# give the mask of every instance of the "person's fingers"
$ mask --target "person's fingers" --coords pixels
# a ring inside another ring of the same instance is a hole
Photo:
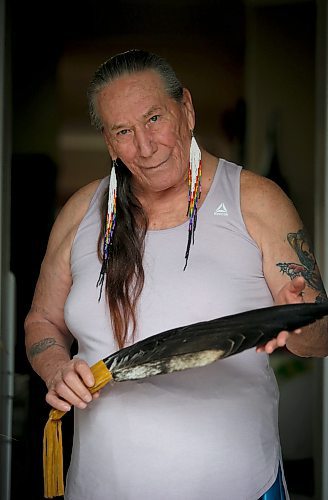
[[[268,354],[271,354],[278,346],[277,341],[275,340],[271,340],[273,341],[269,341],[264,347],[264,351]]]
[[[276,343],[278,347],[282,347],[285,346],[289,335],[289,332],[287,331],[280,331],[276,339]]]
[[[261,353],[265,353],[270,354],[278,347],[275,339],[271,341],[270,341],[263,345],[259,346],[256,348],[256,352]]]
[[[77,359],[79,360],[74,360],[74,366],[75,370],[79,375],[84,383],[89,387],[93,386],[95,382],[94,377],[90,368],[87,363],[83,360]]]
[[[71,406],[68,402],[63,400],[59,398],[53,390],[50,390],[46,395],[46,400],[49,405],[53,408],[62,411],[66,411],[64,412],[70,411],[71,407]]]
[[[262,344],[261,346],[257,346],[256,348],[256,352],[259,353],[265,352],[264,346]]]
[[[66,388],[70,390],[77,398],[85,403],[89,403],[92,399],[90,392],[81,379],[77,373],[71,370],[63,373],[62,380],[57,382],[54,388],[58,394],[66,399],[67,392]],[[70,401],[76,406],[76,400]]]
[[[76,397],[72,391],[66,390],[61,391],[61,395],[57,394],[57,392],[52,389],[46,394],[46,400],[49,405],[56,409],[63,411],[69,411],[72,405],[76,406],[81,409],[85,409],[87,405],[83,401]],[[92,395],[92,400],[97,400],[100,395],[100,391],[98,391]],[[66,394],[66,397],[63,396]]]
[[[292,299],[294,302],[294,300],[298,302],[304,302],[303,293],[303,292],[305,288],[305,281],[303,277],[298,277],[293,279],[290,283],[290,285],[288,293],[289,295]]]
[[[61,398],[70,404],[81,408],[85,408],[87,403],[92,402],[92,396],[89,390],[89,387],[85,385],[85,378],[87,383],[93,385],[94,381],[94,378],[90,369],[86,363],[82,360],[71,360],[69,363],[65,364],[59,369],[51,383],[49,384],[48,389],[49,393]],[[84,381],[82,378],[83,375]]]
[[[94,377],[90,368],[85,361],[75,358],[60,368],[52,381],[48,386],[48,392],[46,397],[46,401],[55,408],[64,411],[69,411],[71,404],[81,409],[86,408],[87,404],[99,397],[99,390],[93,396],[90,392],[89,388],[93,386],[95,382]]]
[[[265,344],[257,347],[256,350],[258,352],[266,352],[267,354],[271,354],[275,350],[278,348],[284,347],[286,344],[289,336],[295,334],[299,334],[303,331],[300,327],[292,332],[284,331],[279,332],[279,333],[276,338],[273,339],[269,341]]]
[[[281,289],[278,294],[276,302],[277,305],[280,305],[304,302],[303,293],[305,286],[305,281],[303,277],[295,277],[292,281],[288,281]]]
[[[259,352],[265,352],[268,354],[270,354],[275,350],[280,347],[283,347],[286,343],[289,334],[287,331],[283,331],[279,333],[277,337],[269,341],[265,344],[257,347],[256,351]]]
[[[87,388],[81,381],[76,373],[72,372],[64,375],[62,380],[57,383],[54,388],[57,394],[66,401],[71,404],[80,408],[85,408],[90,401],[92,401],[92,397],[90,393]]]
[[[300,293],[304,290],[305,286],[305,279],[302,277],[301,276],[294,278],[290,283],[291,287],[290,288],[291,291],[295,293]]]

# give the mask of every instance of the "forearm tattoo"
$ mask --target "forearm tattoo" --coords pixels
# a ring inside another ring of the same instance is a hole
[[[315,302],[319,303],[322,302],[327,301],[327,296],[324,287],[316,261],[311,243],[306,231],[304,229],[300,229],[297,233],[288,233],[287,238],[288,242],[295,252],[300,262],[280,262],[276,264],[282,273],[287,275],[291,280],[298,276],[302,276],[309,287],[318,292]]]
[[[57,343],[56,339],[52,338],[46,338],[32,345],[30,349],[28,350],[27,354],[28,358],[30,361],[37,355],[45,351],[51,347],[56,346],[60,347],[64,349],[66,347],[62,345]]]

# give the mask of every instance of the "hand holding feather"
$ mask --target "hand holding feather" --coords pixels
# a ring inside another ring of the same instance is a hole
[[[328,337],[327,333],[328,327],[327,317],[321,321],[310,324],[301,329],[297,329],[293,331],[282,331],[274,338],[263,345],[257,348],[257,352],[265,352],[270,355],[275,349],[286,346],[290,352],[299,356],[310,357],[308,356],[323,357],[328,355]],[[303,294],[306,288],[306,283],[304,278],[300,276],[288,282],[281,288],[277,295],[276,300],[276,305],[282,305],[300,303],[304,303],[304,299]],[[324,290],[321,294],[313,295],[313,299],[316,298],[316,303],[322,302],[327,300]]]
[[[91,397],[90,388],[94,386],[95,382],[94,376],[91,369],[84,360],[78,358],[74,358],[69,361],[61,363],[51,380],[47,384],[48,392],[46,396],[46,401],[53,407],[61,411],[69,411],[72,405],[82,409],[86,408],[87,404],[99,396],[99,392],[95,392]]]

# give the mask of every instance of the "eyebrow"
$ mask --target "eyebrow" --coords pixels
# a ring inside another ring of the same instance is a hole
[[[115,131],[121,129],[125,129],[129,128],[129,126],[124,124],[116,124],[118,125],[114,125],[110,127],[110,131]]]
[[[160,111],[162,108],[158,106],[154,106],[150,108],[148,112],[147,112],[142,116],[145,118],[147,118],[152,115],[157,111]]]
[[[143,113],[143,118],[147,119],[148,118],[156,112],[161,111],[162,109],[161,107],[157,106],[152,106],[144,115]],[[114,132],[115,131],[121,129],[131,128],[128,125],[124,124],[117,124],[110,127],[110,130]]]

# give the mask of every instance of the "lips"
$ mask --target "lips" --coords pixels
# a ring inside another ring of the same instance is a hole
[[[165,160],[154,166],[146,167],[142,167],[143,169],[148,170],[154,170],[159,168],[166,163],[168,159]]]

